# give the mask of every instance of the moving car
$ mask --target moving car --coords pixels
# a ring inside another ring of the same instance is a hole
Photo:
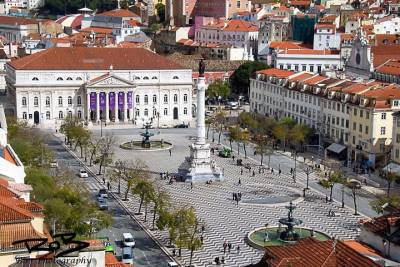
[[[174,128],[188,128],[188,125],[183,123],[181,124],[175,125]]]
[[[98,193],[98,197],[104,198],[108,198],[108,193],[106,189],[105,188],[101,188],[103,189],[100,189]]]
[[[123,237],[122,241],[123,245],[127,247],[132,247],[132,249],[135,245],[135,241],[131,233],[123,233]]]
[[[219,151],[219,156],[225,158],[230,158],[231,156],[231,150],[227,148],[223,148],[223,149]]]
[[[122,263],[129,264],[133,265],[133,255],[132,248],[130,247],[123,247],[122,250]]]
[[[84,178],[88,178],[88,173],[85,171],[87,170],[81,169],[79,173],[79,177]]]
[[[99,196],[97,200],[99,208],[102,210],[108,210],[108,206],[107,199],[100,197]]]

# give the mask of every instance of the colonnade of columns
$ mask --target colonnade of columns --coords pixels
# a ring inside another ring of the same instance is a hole
[[[114,114],[114,122],[119,122],[119,110],[122,116],[121,120],[126,123],[128,119],[132,120],[134,115],[133,110],[133,92],[123,91],[97,91],[93,92],[87,92],[87,120],[90,121],[91,119],[91,110],[96,112],[94,120],[98,122],[103,119],[106,123],[110,122],[110,110],[113,110]],[[120,94],[123,95],[123,101],[122,108],[120,107],[119,98]],[[100,116],[102,111],[103,114],[102,119]],[[103,97],[100,96],[103,94]],[[110,102],[113,101],[113,103]]]

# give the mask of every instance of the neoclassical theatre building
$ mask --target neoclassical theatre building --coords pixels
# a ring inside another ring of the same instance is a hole
[[[48,127],[59,127],[63,119],[67,116],[75,116],[89,123],[109,122],[120,123],[133,123],[139,126],[151,121],[155,124],[172,126],[183,123],[188,124],[192,119],[192,70],[184,68],[178,64],[152,52],[141,48],[113,48],[55,47],[20,59],[12,61],[6,65],[6,80],[11,101],[15,101],[15,111],[18,119],[25,120],[31,124],[38,124]]]

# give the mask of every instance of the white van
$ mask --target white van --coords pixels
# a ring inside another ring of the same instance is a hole
[[[177,263],[173,262],[168,262],[168,263],[167,267],[176,267],[179,265]]]
[[[134,246],[135,248],[135,241],[131,233],[123,233],[123,238],[122,242],[124,246],[133,248]]]
[[[122,250],[122,263],[129,264],[133,265],[133,252],[131,247],[123,247]]]

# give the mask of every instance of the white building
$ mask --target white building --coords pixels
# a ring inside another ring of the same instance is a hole
[[[171,126],[182,123],[190,123],[192,119],[192,71],[147,50],[138,48],[92,48],[76,47],[70,48],[54,47],[27,57],[15,60],[6,65],[8,91],[16,108],[16,115],[18,119],[26,121],[31,124],[39,124],[49,127],[59,127],[62,120],[67,116],[75,116],[89,123],[105,121],[132,123],[139,125],[152,121],[158,124],[166,124]]]
[[[272,17],[267,17],[259,22],[260,26],[258,40],[258,56],[263,59],[266,59],[269,52],[269,46],[271,42],[278,41],[285,41],[289,39],[291,35],[291,28],[289,22],[289,17],[281,16],[270,16]]]
[[[331,71],[343,68],[341,59],[340,54],[330,50],[323,50],[301,49],[287,49],[285,50],[279,50],[274,53],[273,58],[274,67],[282,69],[297,71],[307,71],[315,73],[320,73],[324,71]]]
[[[45,1],[43,0],[5,0],[6,10],[7,15],[9,13],[11,9],[24,9],[26,10],[37,9],[43,6]]]
[[[39,24],[37,20],[18,17],[6,16],[0,16],[0,35],[4,36],[9,42],[20,42],[24,40],[29,34],[34,33],[39,33]]]
[[[400,17],[395,16],[391,15],[378,20],[374,23],[374,30],[373,30],[375,34],[399,34],[400,32]]]
[[[340,50],[340,33],[337,33],[335,24],[316,24],[315,27],[313,46],[313,49],[317,50],[321,50],[332,49]]]

